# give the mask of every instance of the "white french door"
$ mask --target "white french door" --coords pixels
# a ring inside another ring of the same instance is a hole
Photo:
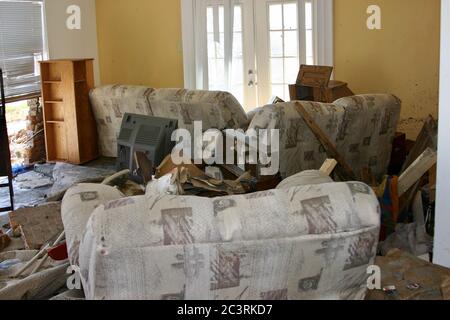
[[[247,111],[266,104],[272,96],[277,96],[285,100],[289,99],[288,85],[295,83],[301,63],[314,64],[316,55],[316,40],[314,36],[314,0],[195,0],[195,20],[194,25],[195,35],[196,89],[218,90],[231,92],[241,103]]]

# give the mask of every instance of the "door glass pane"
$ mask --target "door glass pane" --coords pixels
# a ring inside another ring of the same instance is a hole
[[[214,20],[213,11],[213,7],[208,7],[207,10],[207,30],[208,34],[214,32]]]
[[[232,59],[231,82],[231,86],[230,91],[243,106],[244,103],[244,79],[243,50],[243,33],[242,26],[243,22],[242,11],[242,5],[235,5],[234,8],[233,36],[233,55]]]
[[[242,8],[240,5],[236,5],[234,11],[234,31],[237,32],[242,32],[242,23],[243,19],[242,18]]]
[[[307,30],[312,30],[312,3],[310,2],[306,2],[305,5],[305,26]]]
[[[285,72],[284,76],[285,76],[283,83],[284,82],[287,88],[289,84],[294,84],[296,81],[298,75],[299,69],[299,62],[298,58],[286,58],[284,61],[284,68]]]
[[[225,25],[224,27],[225,16],[224,5],[219,5],[216,9],[212,6],[207,7],[207,30],[208,62],[209,90],[227,91],[231,93],[243,104],[243,87],[244,81],[243,57],[242,6],[237,4],[234,9],[232,62],[229,70],[230,76],[230,80],[226,80],[225,67]],[[215,39],[215,31],[218,31],[219,39]],[[214,15],[214,10],[217,10],[217,17]],[[219,30],[213,30],[217,26]],[[217,18],[217,21],[213,20]]]
[[[284,85],[272,85],[271,88],[272,94],[270,95],[275,96],[281,97],[285,96],[285,92],[284,87],[285,89]]]
[[[282,5],[280,4],[273,4],[269,6],[269,14],[270,30],[282,30],[283,28]]]
[[[313,56],[313,39],[312,30],[306,30],[306,56],[312,58]]]
[[[281,31],[271,31],[270,34],[271,57],[283,57],[283,32]]]
[[[274,84],[283,84],[284,82],[284,68],[283,64],[284,60],[283,58],[271,58],[271,83]]]
[[[232,64],[232,79],[231,81],[232,85],[231,92],[241,103],[241,105],[244,100],[243,83],[243,59],[241,58],[234,58]]]
[[[289,84],[295,83],[299,70],[299,47],[298,24],[298,11],[297,2],[292,1],[282,4],[275,4],[269,5],[270,47],[270,82],[272,94],[278,96],[283,99],[289,99],[288,88]]]
[[[284,29],[287,30],[297,30],[298,28],[297,13],[297,5],[298,4],[294,3],[283,4],[284,18]]]
[[[242,44],[242,33],[240,32],[234,32],[233,39],[233,58],[242,57],[243,53]]]
[[[306,41],[306,62],[309,66],[314,64],[314,50],[313,29],[313,9],[312,2],[306,2],[305,5],[305,19]]]
[[[285,50],[284,55],[287,57],[298,57],[298,44],[299,40],[297,31],[285,31],[284,34],[284,46]]]

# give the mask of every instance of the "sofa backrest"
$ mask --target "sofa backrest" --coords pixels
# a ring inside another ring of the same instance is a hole
[[[152,194],[137,197],[116,199],[97,206],[86,226],[81,226],[80,234],[85,234],[78,249],[83,288],[88,299],[188,299],[212,300],[337,299],[364,299],[367,287],[367,268],[374,263],[379,233],[380,215],[378,201],[370,187],[361,182],[347,183],[331,183],[274,190],[258,193],[217,198],[206,198]],[[65,212],[74,205],[63,205],[64,225],[80,221],[70,217],[77,212]],[[75,194],[90,194],[90,185],[83,185],[83,191],[77,189],[63,201],[79,201]],[[92,187],[95,192],[90,198],[94,203],[102,196],[98,187]]]
[[[156,89],[139,86],[110,85],[93,89],[90,94],[90,100],[97,123],[99,138],[100,155],[111,157],[117,157],[117,137],[119,133],[124,113],[132,113],[177,119],[180,127],[193,132],[194,121],[202,121],[204,130],[215,128],[221,130],[228,128],[238,129],[245,128],[248,122],[247,117],[242,107],[235,97],[229,93],[225,92],[178,89]]]
[[[360,177],[362,170],[366,168],[371,169],[372,174],[379,180],[387,172],[392,150],[392,145],[400,115],[401,103],[399,99],[392,95],[386,94],[374,94],[370,95],[361,95],[344,98],[330,104],[312,102],[291,102],[269,105],[259,109],[253,117],[249,129],[280,129],[280,172],[284,178],[305,170],[319,169],[328,156],[319,141],[306,124],[301,115],[297,110],[295,104],[301,103],[322,130],[336,146],[338,150],[352,168],[356,176]]]

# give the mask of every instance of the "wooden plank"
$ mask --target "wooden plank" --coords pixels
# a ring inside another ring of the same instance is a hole
[[[11,228],[15,229],[20,227],[22,231],[22,238],[27,249],[37,250],[51,238],[61,233],[64,229],[61,217],[61,203],[50,203],[33,208],[27,208],[19,209],[9,214]]]
[[[437,152],[428,147],[399,178],[398,186],[400,198],[404,194],[420,180],[437,162]]]
[[[295,106],[297,110],[303,118],[305,122],[311,130],[322,145],[329,156],[335,159],[343,170],[345,177],[350,180],[356,180],[356,176],[351,168],[347,163],[343,157],[337,150],[335,146],[322,130],[316,123],[310,114],[306,110],[300,102],[296,102]]]
[[[137,151],[136,153],[135,151],[135,158],[136,164],[140,174],[143,179],[145,185],[152,181],[153,169],[152,163],[147,157],[144,152]]]
[[[412,149],[406,159],[401,172],[404,172],[427,148],[431,148],[433,150],[437,151],[437,145],[438,125],[432,116],[429,116],[426,121]]]
[[[441,290],[443,297],[444,300],[449,301],[450,299],[450,276],[448,276],[444,278],[444,280],[441,285]]]
[[[1,251],[8,247],[11,242],[11,240],[9,236],[5,234],[0,230],[0,251]]]
[[[436,201],[436,197],[437,179],[437,165],[434,165],[429,171],[429,181],[430,195],[430,199],[431,203],[434,203]]]
[[[322,166],[319,171],[320,171],[325,174],[325,175],[330,176],[335,169],[338,164],[338,162],[334,159],[327,159]]]

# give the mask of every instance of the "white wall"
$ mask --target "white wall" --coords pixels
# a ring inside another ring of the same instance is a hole
[[[437,198],[435,238],[434,261],[437,264],[450,267],[450,170],[450,75],[450,43],[448,40],[450,33],[450,1],[445,0],[441,2],[441,48],[440,99],[439,122],[438,178],[437,189]]]
[[[97,33],[95,0],[45,0],[45,20],[47,35],[47,43],[49,59],[91,58],[95,58],[94,67],[95,85],[100,85],[99,59],[98,52]],[[81,10],[81,30],[69,30],[66,26],[66,22],[69,15],[66,11],[70,5],[78,5]]]

